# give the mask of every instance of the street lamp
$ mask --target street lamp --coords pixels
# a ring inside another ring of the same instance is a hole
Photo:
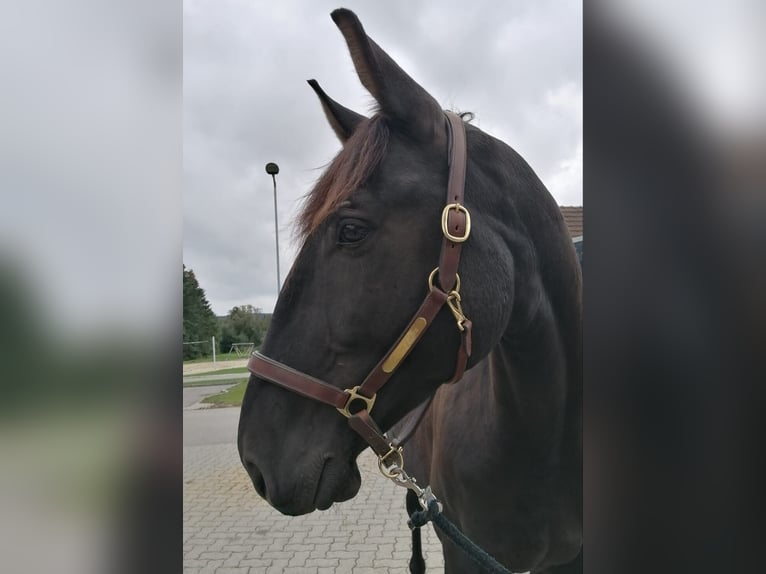
[[[279,167],[276,163],[268,162],[265,167],[266,173],[272,176],[274,189],[274,210],[275,226],[276,248],[277,281],[277,296],[281,288],[279,254],[278,229],[277,200],[276,174],[279,174]]]

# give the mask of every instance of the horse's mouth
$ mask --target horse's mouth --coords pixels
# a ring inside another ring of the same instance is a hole
[[[323,462],[314,492],[313,507],[319,510],[326,510],[336,502],[343,502],[352,498],[357,494],[361,485],[361,479],[358,467],[355,460],[345,468],[331,457],[326,457]]]

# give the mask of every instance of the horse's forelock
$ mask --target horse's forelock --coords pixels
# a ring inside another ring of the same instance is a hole
[[[306,197],[301,212],[298,217],[298,233],[303,240],[316,230],[338,207],[343,201],[347,200],[357,188],[363,185],[383,159],[389,138],[388,128],[382,116],[376,115],[368,120],[362,122],[346,142],[343,148],[333,160],[310,193]]]

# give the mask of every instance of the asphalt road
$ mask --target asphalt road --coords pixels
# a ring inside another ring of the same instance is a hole
[[[237,429],[240,411],[240,407],[229,407],[194,410],[184,410],[184,420],[183,447],[224,444],[235,445],[237,437]]]
[[[236,444],[237,429],[240,407],[192,409],[188,409],[205,397],[223,392],[233,385],[218,385],[183,388],[184,420],[183,447],[190,446],[214,445],[223,444]]]

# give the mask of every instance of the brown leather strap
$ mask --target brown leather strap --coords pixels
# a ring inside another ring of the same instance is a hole
[[[348,400],[349,395],[344,391],[325,382],[295,370],[260,354],[256,352],[250,356],[247,367],[249,371],[259,377],[297,393],[305,397],[339,408],[343,408]]]
[[[367,397],[372,397],[388,380],[432,324],[433,320],[447,301],[447,295],[437,288],[430,291],[413,317],[398,339],[365,379],[359,389],[359,393]],[[425,324],[418,323],[419,320],[425,320]],[[416,324],[423,326],[416,329]]]
[[[403,419],[399,432],[389,438],[382,432],[366,410],[362,410],[350,417],[348,421],[350,426],[367,442],[378,456],[385,456],[390,453],[391,449],[400,447],[410,438],[422,420],[425,413],[434,398],[431,394],[426,400],[411,411]]]
[[[422,420],[425,413],[432,401],[434,396],[432,393],[424,402],[419,405],[398,422],[395,428],[388,432],[393,446],[400,446],[407,442],[419,425]]]
[[[360,435],[371,447],[378,456],[385,456],[391,449],[391,445],[369,414],[367,410],[362,410],[349,417],[348,422],[352,429]]]
[[[450,384],[458,382],[462,377],[465,371],[467,364],[467,362],[471,354],[471,347],[472,341],[471,337],[472,329],[472,323],[470,320],[466,319],[463,324],[464,329],[461,333],[461,341],[457,356],[455,371],[452,378],[447,382]]]
[[[447,205],[454,204],[463,205],[467,157],[467,148],[464,123],[461,118],[452,112],[445,112],[451,137],[450,169],[449,174],[447,196]],[[454,242],[445,236],[441,252],[439,266],[439,283],[444,291],[448,292],[454,288],[461,251],[462,242]],[[457,237],[465,237],[467,230],[467,217],[465,213],[456,209],[449,209],[447,213],[447,223],[446,227],[450,234]]]

